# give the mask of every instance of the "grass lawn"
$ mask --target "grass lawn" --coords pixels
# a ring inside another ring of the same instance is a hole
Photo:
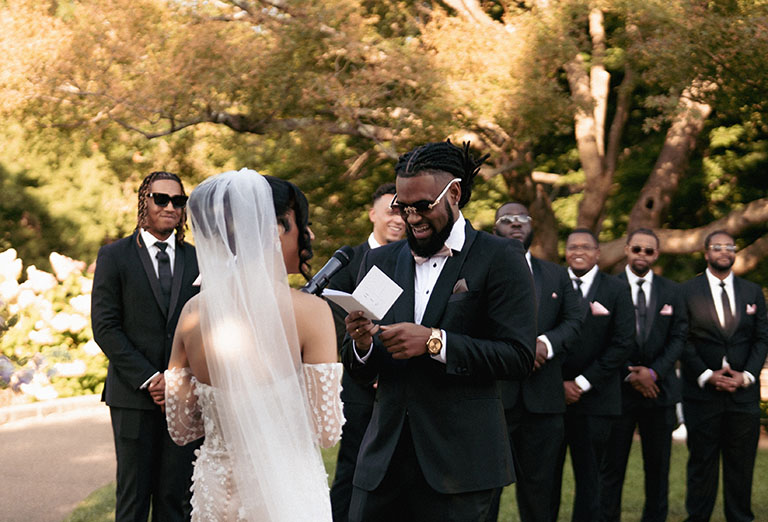
[[[622,522],[640,521],[644,499],[642,463],[639,444],[637,440],[633,445],[625,483],[622,508]],[[90,494],[64,522],[114,522],[114,506],[115,484],[111,483]],[[670,503],[669,522],[679,522],[685,518],[684,504],[685,486],[685,466],[687,458],[687,450],[684,444],[675,443],[673,447],[670,477]],[[759,521],[768,511],[768,450],[762,448],[758,453],[754,474],[753,493],[753,511]],[[570,520],[573,497],[573,478],[570,466],[570,462],[566,462],[566,468],[564,472],[560,520],[566,521]],[[518,518],[513,485],[505,489],[501,502],[500,522],[518,522]],[[337,448],[323,451],[323,458],[330,477],[334,474]],[[722,494],[720,491],[711,521],[716,522],[725,521],[722,511]]]

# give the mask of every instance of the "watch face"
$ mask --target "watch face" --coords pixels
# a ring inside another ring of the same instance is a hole
[[[430,354],[434,355],[439,353],[442,347],[442,341],[438,338],[433,338],[428,341],[427,346],[428,350]]]

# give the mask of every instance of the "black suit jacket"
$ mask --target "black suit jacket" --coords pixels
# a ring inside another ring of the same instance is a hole
[[[621,411],[621,389],[620,370],[631,353],[635,330],[635,315],[630,290],[627,284],[615,277],[599,271],[595,277],[586,298],[588,306],[580,335],[576,341],[567,344],[567,355],[563,365],[563,380],[572,380],[582,374],[591,384],[590,390],[582,395],[579,401],[568,406],[568,410],[577,413],[595,415],[618,415]],[[593,309],[598,303],[608,310],[608,315],[596,314]]]
[[[434,287],[421,324],[446,330],[446,365],[425,354],[403,362],[394,360],[375,336],[372,354],[365,365],[357,361],[351,339],[346,337],[342,352],[345,365],[366,382],[378,375],[378,385],[372,417],[362,443],[353,484],[365,490],[374,490],[384,477],[407,417],[418,462],[429,485],[438,492],[451,494],[502,487],[515,479],[503,410],[496,379],[525,378],[532,368],[535,337],[535,313],[533,284],[521,244],[477,231],[467,223],[465,243],[461,251],[448,258]],[[361,275],[376,265],[403,288],[403,292],[380,323],[414,322],[414,262],[408,243],[404,240],[369,251],[362,262]],[[463,279],[466,284],[467,291],[454,293],[457,283]]]
[[[353,256],[349,264],[337,272],[330,280],[327,288],[343,291],[349,293],[353,292],[357,284],[358,273],[364,256],[371,248],[366,240],[353,248]],[[352,403],[372,405],[376,393],[371,383],[362,383],[352,378],[349,372],[345,371],[342,378],[341,401],[346,404]],[[345,319],[347,313],[344,309],[332,302],[328,301],[333,313],[337,337],[337,347],[341,347],[346,332]]]
[[[681,285],[666,278],[654,274],[650,297],[647,303],[648,318],[642,343],[636,333],[634,337],[633,349],[622,371],[623,397],[625,401],[634,401],[649,405],[668,406],[681,401],[680,383],[675,371],[675,364],[682,354],[687,332],[687,315],[682,297]],[[656,399],[646,399],[629,384],[623,381],[629,373],[628,365],[644,366],[653,369],[657,376],[657,382],[660,392]],[[626,272],[622,272],[618,277],[629,284]]]
[[[734,276],[735,314],[735,327],[732,332],[725,332],[719,323],[711,291],[705,273],[683,284],[683,294],[688,314],[689,330],[682,358],[683,396],[685,400],[722,402],[727,409],[757,411],[760,394],[760,383],[759,378],[768,350],[768,325],[764,296],[759,285]],[[735,371],[749,371],[756,379],[755,384],[731,393],[717,391],[709,382],[701,389],[696,380],[707,369],[716,370],[721,368],[724,356]]]
[[[186,243],[176,241],[172,291],[168,311],[162,305],[160,284],[147,250],[138,232],[100,248],[93,283],[91,312],[94,339],[109,359],[108,373],[102,397],[108,406],[149,410],[157,408],[147,391],[138,388],[156,372],[165,370],[169,360],[174,333],[182,307],[199,289],[192,284],[198,275],[198,268],[194,247]]]
[[[565,400],[562,382],[562,363],[565,357],[565,347],[567,342],[574,342],[580,333],[584,314],[583,306],[577,293],[574,289],[566,269],[554,263],[531,257],[531,263],[537,303],[537,335],[546,335],[552,346],[554,357],[523,381],[505,381],[501,383],[505,408],[511,408],[521,399],[528,412],[552,414],[565,412]]]

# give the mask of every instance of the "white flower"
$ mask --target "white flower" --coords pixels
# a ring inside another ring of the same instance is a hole
[[[66,377],[78,377],[84,375],[86,372],[86,365],[84,361],[80,360],[76,360],[71,362],[60,362],[53,365],[53,370],[57,376]]]
[[[69,332],[73,334],[77,334],[87,327],[89,320],[85,317],[79,314],[71,314],[69,320]]]
[[[98,345],[95,341],[91,339],[82,346],[83,350],[87,355],[94,356],[102,353],[102,352]]]
[[[69,304],[79,313],[85,316],[90,316],[90,307],[91,301],[89,295],[80,295],[70,299]]]
[[[33,396],[39,401],[54,399],[58,397],[58,392],[53,388],[45,375],[37,372],[30,383],[20,385],[20,389],[24,394]]]
[[[53,252],[52,252],[49,257],[50,262],[52,266],[57,279],[60,281],[65,281],[72,273],[82,273],[86,266],[84,262],[74,260],[66,256]]]
[[[8,281],[10,280],[17,281],[21,275],[22,271],[22,260],[17,258],[17,252],[12,248],[0,253],[0,281]]]
[[[58,333],[68,331],[70,323],[70,314],[60,312],[55,315],[50,321],[50,325],[53,330]],[[36,323],[36,327],[39,328],[39,327]]]
[[[32,265],[27,268],[27,280],[21,286],[25,288],[30,288],[39,294],[52,289],[58,285],[57,280],[52,274],[38,269],[33,265]]]
[[[20,291],[17,297],[17,304],[19,305],[20,309],[24,309],[33,304],[37,299],[37,298],[33,290],[22,286]]]
[[[89,278],[80,276],[79,280],[80,286],[80,294],[90,294],[92,290],[93,280]]]
[[[45,328],[41,330],[33,330],[29,332],[28,336],[29,340],[33,342],[39,344],[48,345],[56,343],[49,328]]]
[[[18,295],[20,291],[20,286],[16,280],[12,279],[8,279],[0,282],[0,298],[3,302],[8,303],[12,302]]]

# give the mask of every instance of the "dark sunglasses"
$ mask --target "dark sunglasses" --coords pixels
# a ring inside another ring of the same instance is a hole
[[[720,252],[724,250],[732,253],[736,251],[737,249],[738,248],[734,245],[714,244],[709,246],[710,250],[714,251],[715,252]]]
[[[164,209],[170,201],[175,209],[180,209],[185,207],[189,196],[183,195],[179,195],[171,196],[167,194],[163,193],[149,193],[147,196],[153,199],[154,204]]]
[[[403,218],[415,213],[423,214],[432,210],[441,200],[445,195],[452,184],[461,181],[461,178],[453,178],[444,188],[434,201],[423,200],[406,204],[401,204],[397,199],[397,193],[393,198],[389,206],[389,208],[400,213]]]
[[[655,253],[656,249],[654,248],[647,247],[643,247],[636,245],[630,247],[630,251],[635,254],[639,254],[640,252],[644,252],[646,256],[651,256]]]

